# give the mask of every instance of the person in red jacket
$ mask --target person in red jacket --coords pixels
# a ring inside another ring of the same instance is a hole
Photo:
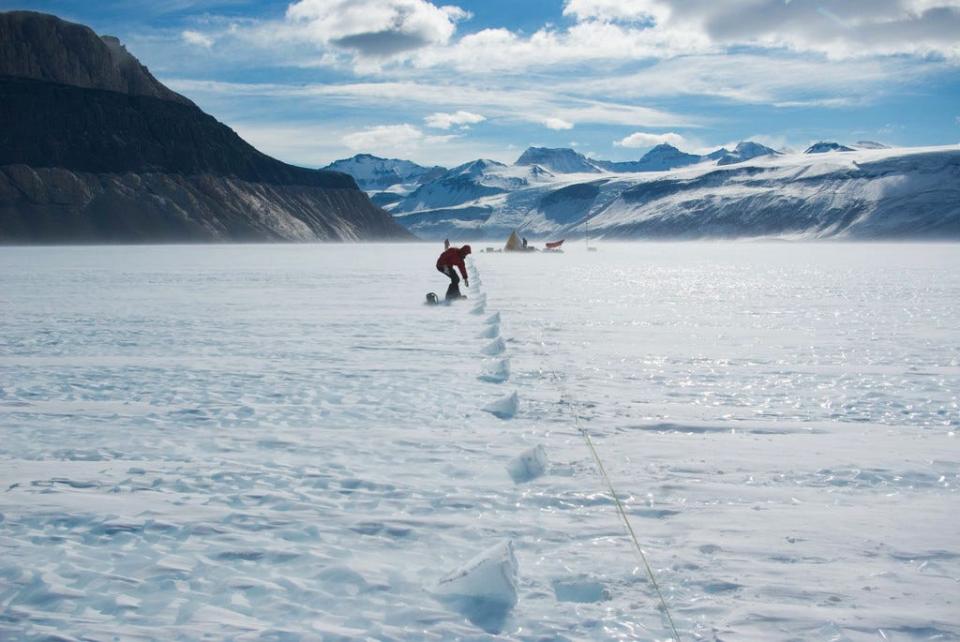
[[[437,270],[449,277],[451,282],[446,293],[446,300],[464,298],[459,289],[460,278],[457,274],[458,269],[463,278],[465,285],[469,288],[469,281],[464,260],[467,255],[471,254],[471,248],[469,244],[462,247],[448,247],[439,257],[436,264]]]

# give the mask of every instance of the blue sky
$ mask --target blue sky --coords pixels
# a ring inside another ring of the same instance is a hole
[[[703,151],[749,138],[779,148],[801,149],[817,140],[875,140],[894,145],[957,144],[960,131],[960,0],[451,0],[447,4],[425,0],[111,0],[37,0],[19,3],[0,0],[0,8],[47,11],[121,38],[156,76],[200,105],[264,151],[289,162],[315,167],[360,152],[413,159],[421,163],[451,165],[480,157],[512,162],[527,145],[574,147],[589,155],[616,160],[636,159],[657,142],[670,142],[687,151]]]

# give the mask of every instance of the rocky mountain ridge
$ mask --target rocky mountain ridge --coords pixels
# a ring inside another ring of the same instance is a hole
[[[364,194],[348,174],[294,167],[264,155],[184,97],[162,86],[115,38],[101,38],[88,28],[48,15],[31,12],[0,12],[0,122],[18,124],[0,129],[0,243],[62,242],[261,241],[357,240],[377,238],[410,238],[408,233]]]

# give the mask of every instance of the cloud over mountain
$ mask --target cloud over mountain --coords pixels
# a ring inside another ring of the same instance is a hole
[[[431,45],[442,45],[448,42],[456,29],[456,22],[469,17],[467,12],[455,6],[438,6],[425,0],[299,0],[288,7],[286,14],[287,21],[309,39],[320,45],[327,45],[350,50],[361,55],[376,57],[387,56]]]
[[[679,146],[685,144],[685,140],[683,136],[673,132],[661,134],[656,134],[641,132],[635,132],[614,143],[616,146],[630,148],[642,148],[649,147],[661,144],[669,144],[675,146]]]

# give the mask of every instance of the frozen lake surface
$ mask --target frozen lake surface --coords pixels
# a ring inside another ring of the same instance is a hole
[[[438,245],[0,248],[0,639],[473,640],[668,640],[670,632],[573,421],[579,411],[622,497],[684,640],[763,641],[960,640],[960,245],[604,244],[596,254],[574,246],[562,255],[477,254],[471,301],[434,308],[421,305],[425,293],[446,288],[434,266]],[[511,555],[518,564],[515,605],[511,594]]]

